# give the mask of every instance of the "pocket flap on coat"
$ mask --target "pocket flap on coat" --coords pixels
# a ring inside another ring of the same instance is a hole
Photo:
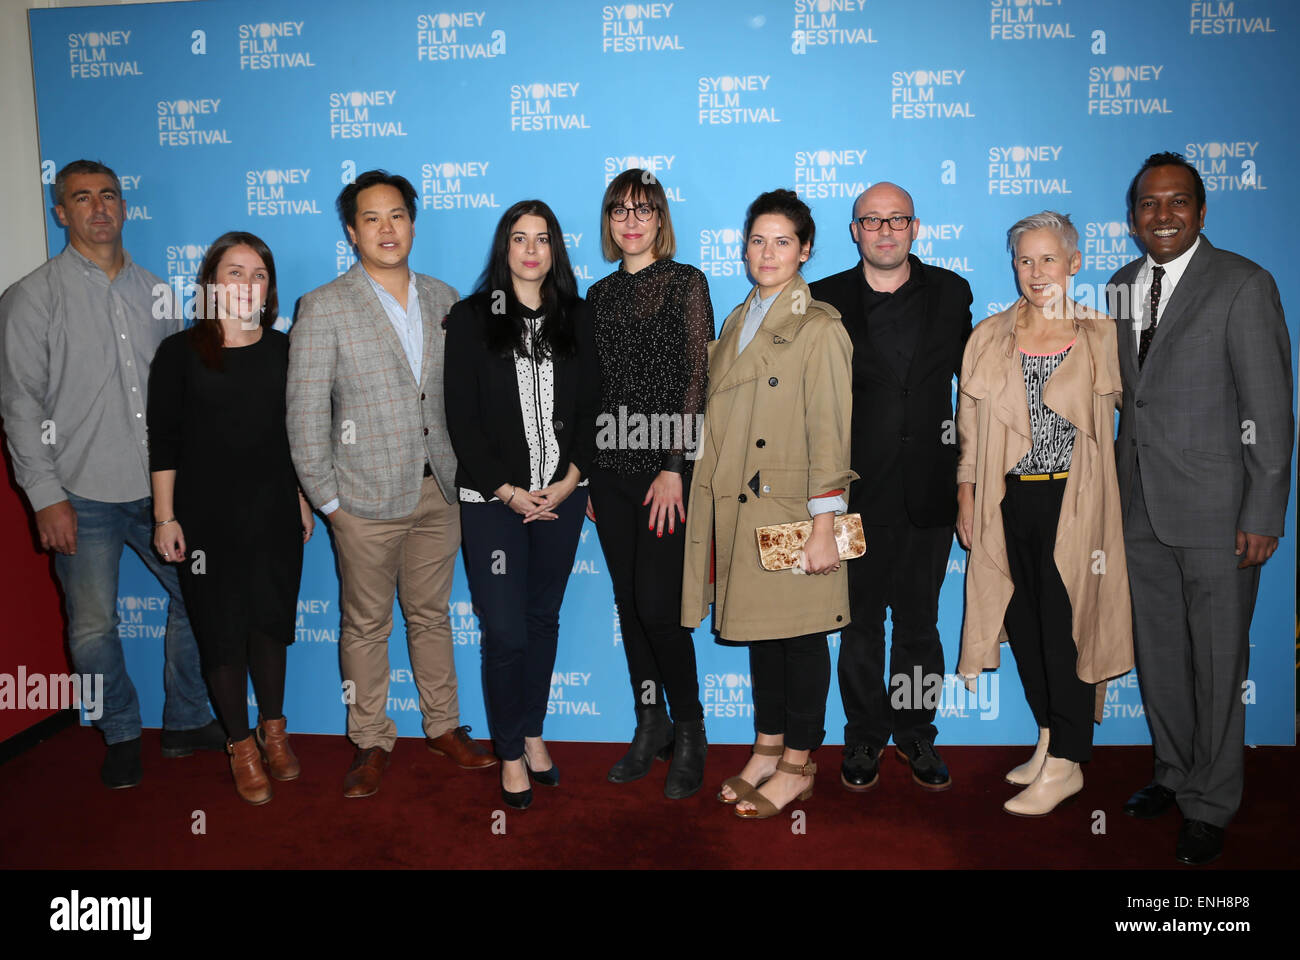
[[[794,469],[765,467],[760,470],[761,478],[759,497],[790,498],[806,501],[809,497],[807,469]]]

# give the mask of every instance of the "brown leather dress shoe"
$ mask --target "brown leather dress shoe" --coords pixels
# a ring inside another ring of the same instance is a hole
[[[344,780],[344,797],[349,798],[358,798],[371,796],[377,793],[382,774],[389,764],[389,752],[378,747],[362,748],[358,747],[352,764]]]
[[[272,720],[259,720],[256,735],[257,744],[261,752],[271,777],[280,781],[289,781],[298,778],[301,771],[299,762],[289,745],[286,729],[286,718],[282,717]]]
[[[263,768],[254,738],[251,734],[239,742],[227,741],[227,751],[230,757],[230,764],[237,791],[241,798],[252,805],[261,805],[271,800],[273,795],[271,786]]]
[[[435,738],[426,738],[426,745],[432,753],[447,757],[464,769],[486,769],[497,764],[498,760],[468,736],[469,726],[460,726]]]

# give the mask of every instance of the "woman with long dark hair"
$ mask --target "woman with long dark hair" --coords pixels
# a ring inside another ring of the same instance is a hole
[[[231,768],[238,794],[253,805],[268,802],[273,795],[261,759],[276,780],[296,779],[301,769],[288,743],[283,707],[287,645],[293,642],[304,543],[310,538],[315,520],[297,485],[284,422],[288,337],[271,328],[279,312],[274,259],[264,242],[250,233],[228,232],[210,245],[198,272],[195,325],[162,341],[151,366],[147,422],[155,520],[154,545],[164,560],[179,564],[180,583],[216,712],[227,733]],[[250,675],[260,712],[255,736],[248,726],[247,689]]]
[[[559,631],[559,611],[577,547],[587,501],[586,478],[594,451],[599,375],[595,362],[589,310],[578,294],[559,223],[550,208],[540,200],[524,200],[508,208],[497,226],[485,269],[473,295],[453,306],[447,322],[445,391],[448,429],[457,457],[464,562],[471,595],[481,625],[485,706],[501,768],[501,793],[506,804],[522,810],[533,801],[529,773],[540,784],[556,786],[560,777],[542,738]]]
[[[632,744],[606,777],[617,784],[646,776],[655,757],[673,753],[663,793],[672,800],[692,796],[702,784],[707,746],[692,633],[680,624],[680,613],[686,501],[707,384],[707,344],[713,337],[713,314],[707,281],[699,269],[673,260],[675,241],[665,190],[654,175],[635,167],[612,179],[602,200],[602,249],[607,260],[620,260],[619,267],[588,290],[595,325],[594,337],[602,376],[601,422],[591,480],[591,509],[614,588],[637,719]],[[647,424],[667,423],[667,429],[641,443],[619,443],[613,425],[640,417]]]

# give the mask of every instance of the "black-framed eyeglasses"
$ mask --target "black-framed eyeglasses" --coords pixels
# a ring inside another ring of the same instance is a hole
[[[621,204],[616,204],[609,207],[608,212],[611,219],[618,222],[626,221],[629,213],[634,211],[637,220],[644,222],[650,220],[656,211],[655,207],[648,203],[641,203],[633,207],[628,207]]]
[[[893,231],[901,231],[907,228],[915,218],[915,216],[895,215],[884,218],[873,216],[865,216],[853,218],[864,229],[872,232],[880,230],[883,224],[887,223]]]

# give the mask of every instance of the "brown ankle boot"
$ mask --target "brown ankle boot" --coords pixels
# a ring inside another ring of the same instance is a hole
[[[286,729],[286,718],[281,717],[274,720],[259,720],[256,735],[257,742],[272,778],[281,781],[295,780],[300,774],[300,764],[289,745]]]
[[[271,800],[273,794],[270,784],[263,769],[254,737],[252,734],[239,742],[227,741],[227,751],[230,756],[230,764],[237,791],[242,799],[254,805],[261,805]]]

